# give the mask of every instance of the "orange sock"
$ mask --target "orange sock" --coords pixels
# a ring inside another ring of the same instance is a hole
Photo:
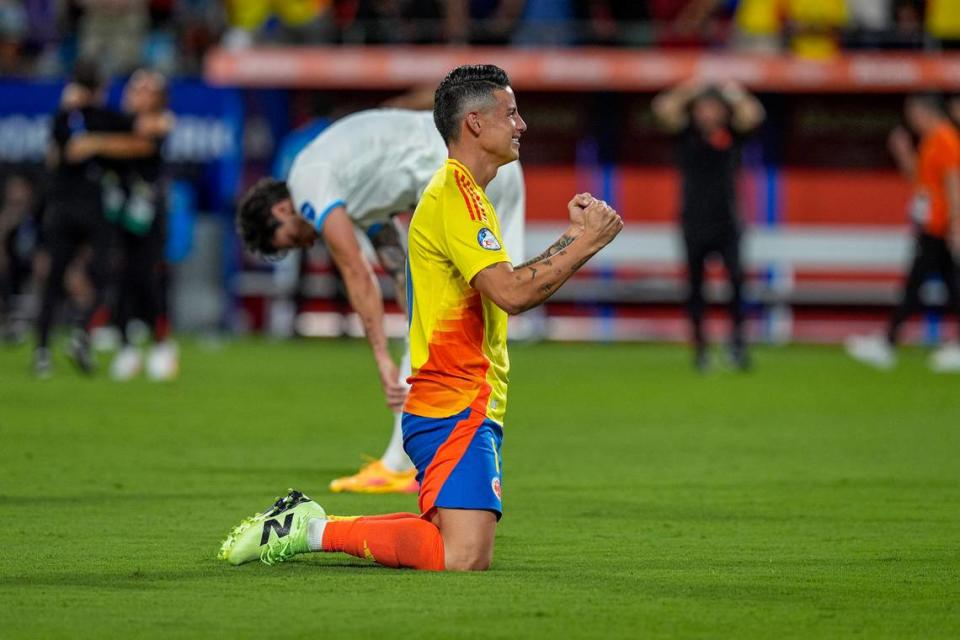
[[[335,521],[356,520],[360,518],[369,521],[377,520],[382,521],[404,519],[410,518],[415,519],[420,519],[419,515],[415,513],[405,512],[397,512],[397,513],[373,515],[371,516],[337,516],[328,514],[327,517],[330,520]]]
[[[343,552],[359,558],[365,558],[389,567],[439,571],[444,569],[444,547],[442,538],[436,526],[412,514],[389,514],[381,516],[364,516],[351,520],[331,520],[327,522],[323,534],[322,549],[329,552]]]

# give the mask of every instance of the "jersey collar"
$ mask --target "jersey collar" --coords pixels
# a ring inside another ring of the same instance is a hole
[[[448,157],[447,162],[447,167],[452,167],[458,169],[464,173],[469,179],[471,183],[471,186],[477,186],[476,181],[468,168],[460,162],[452,158]]]

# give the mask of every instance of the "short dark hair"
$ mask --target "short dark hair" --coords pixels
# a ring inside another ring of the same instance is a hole
[[[436,89],[434,104],[434,118],[435,124],[445,143],[458,140],[460,131],[460,124],[464,114],[465,107],[479,100],[491,100],[494,91],[507,88],[510,84],[509,78],[504,70],[494,65],[464,65],[451,70]]]
[[[272,209],[275,204],[291,196],[286,183],[272,178],[263,178],[250,188],[239,203],[236,218],[236,229],[246,247],[252,253],[268,257],[277,255],[278,251],[273,245],[273,237],[280,223],[272,213]]]
[[[102,88],[105,82],[98,63],[91,59],[86,58],[82,58],[77,60],[72,70],[71,77],[71,81],[87,89],[92,92],[97,92]]]
[[[945,100],[941,94],[934,92],[921,92],[908,95],[906,102],[907,105],[919,106],[933,112],[941,114],[945,113]]]
[[[696,95],[688,104],[688,113],[692,113],[694,107],[702,101],[715,101],[721,105],[725,112],[725,120],[730,121],[733,117],[733,111],[729,101],[726,98],[720,88],[714,85],[708,85]]]
[[[162,72],[150,67],[139,67],[132,72],[128,78],[128,82],[141,75],[152,77],[156,83],[156,91],[158,95],[158,102],[161,107],[166,107],[169,102],[169,82],[167,76]]]

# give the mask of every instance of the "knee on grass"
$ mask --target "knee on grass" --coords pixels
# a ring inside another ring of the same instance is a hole
[[[488,570],[492,562],[492,549],[483,548],[482,546],[466,546],[458,545],[453,547],[449,546],[445,546],[445,569],[449,571],[484,571]]]

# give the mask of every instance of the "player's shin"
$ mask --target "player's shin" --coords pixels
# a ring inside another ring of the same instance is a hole
[[[409,514],[392,514],[388,516],[360,517],[353,519],[330,519],[310,529],[311,548],[315,548],[318,534],[320,542],[320,550],[328,552],[343,552],[356,557],[367,559],[388,567],[438,571],[444,569],[444,544],[438,528],[431,523]]]

